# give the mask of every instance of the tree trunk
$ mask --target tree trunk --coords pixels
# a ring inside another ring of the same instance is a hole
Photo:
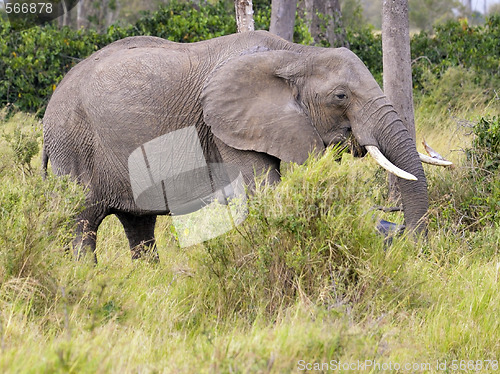
[[[311,35],[316,45],[323,45],[333,47],[349,47],[346,37],[345,29],[343,28],[342,21],[340,2],[339,0],[304,0],[301,4],[302,12],[304,15]]]
[[[115,21],[120,12],[122,2],[118,1],[110,1],[108,4],[108,8],[109,8],[106,20],[106,29],[110,27]]]
[[[68,26],[68,10],[65,2],[64,0],[60,2],[59,7],[60,7],[62,16],[60,17],[59,18],[58,25],[60,28],[66,26]]]
[[[84,2],[86,0],[79,0],[76,8],[77,12],[77,16],[76,25],[77,29],[81,29],[79,28],[84,27],[87,25],[86,12]]]
[[[272,0],[272,7],[270,28],[270,32],[281,37],[286,40],[293,41],[294,26],[295,20],[295,15],[297,7],[297,0]]]
[[[237,28],[239,33],[249,31],[254,31],[253,8],[252,0],[235,0],[235,10],[236,14]]]
[[[385,94],[399,115],[414,141],[416,140],[413,104],[412,80],[410,46],[408,6],[408,0],[383,0],[382,25],[383,74],[383,84]],[[399,200],[400,194],[397,185],[397,177],[389,173],[389,200],[396,202]]]
[[[467,0],[467,9],[470,15],[471,13],[472,15],[472,0]]]

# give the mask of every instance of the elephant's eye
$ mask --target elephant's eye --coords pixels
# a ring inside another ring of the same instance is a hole
[[[330,93],[329,100],[330,100],[332,105],[339,106],[344,106],[348,104],[348,101],[350,97],[350,92],[347,88],[339,87],[335,89]]]

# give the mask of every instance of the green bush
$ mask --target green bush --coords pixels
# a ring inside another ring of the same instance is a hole
[[[237,32],[234,11],[234,6],[228,9],[226,2],[217,2],[213,5],[209,3],[203,5],[199,5],[189,2],[170,1],[167,5],[162,5],[159,10],[150,14],[146,14],[142,17],[132,26],[124,28],[126,36],[145,35],[151,35],[177,42],[194,42],[213,38]],[[113,27],[113,32],[118,28]],[[111,30],[107,30],[109,35]]]
[[[425,69],[429,69],[438,79],[442,77],[450,67],[460,67],[474,72],[474,83],[480,83],[490,79],[492,86],[500,82],[500,34],[500,15],[491,15],[483,26],[477,26],[473,27],[468,24],[466,19],[450,21],[444,24],[435,25],[434,35],[422,32],[413,36],[411,42],[412,57],[415,62],[413,66],[413,78],[415,87],[420,89],[423,85],[422,81]]]
[[[482,168],[493,172],[498,170],[500,166],[500,117],[496,117],[489,118],[481,118],[474,128],[474,133],[475,137],[473,141],[473,146],[469,151],[469,157],[476,157],[478,162]]]
[[[69,180],[69,177],[59,178],[50,176],[45,180],[37,173],[25,172],[31,169],[31,160],[39,148],[40,141],[38,124],[34,116],[27,116],[18,113],[6,123],[0,117],[0,123],[4,130],[4,137],[0,139],[0,299],[5,302],[29,305],[25,313],[43,315],[52,304],[59,293],[56,268],[64,254],[62,248],[68,244],[72,235],[74,218],[81,208],[84,196],[82,188]]]
[[[431,210],[435,225],[446,231],[451,230],[455,235],[466,237],[470,234],[487,228],[494,229],[500,220],[500,117],[482,117],[473,128],[474,137],[471,147],[466,150],[467,159],[462,167],[453,169],[446,173],[428,173],[430,200],[434,202]]]
[[[1,135],[9,147],[13,155],[14,164],[18,167],[21,172],[32,174],[31,163],[32,159],[38,154],[40,149],[39,142],[42,135],[40,126],[32,123],[32,116],[25,114],[19,113],[11,119],[16,122],[16,126],[11,132],[2,131]],[[4,108],[0,113],[0,119],[4,120],[8,108]]]
[[[5,72],[0,78],[0,105],[13,104],[22,111],[31,112],[39,112],[40,117],[56,85],[64,76],[67,71],[77,62],[108,43],[107,38],[91,30],[83,30],[75,31],[65,27],[60,29],[52,25],[41,27],[35,27],[19,32],[13,31],[8,23],[0,21],[0,71]]]
[[[319,159],[310,158],[303,166],[293,165],[284,172],[280,185],[260,187],[249,200],[248,216],[245,222],[234,231],[205,243],[208,254],[205,264],[219,280],[222,301],[218,308],[230,308],[234,311],[252,310],[251,306],[263,308],[272,313],[301,299],[321,302],[325,305],[348,302],[360,296],[360,292],[366,291],[367,284],[360,281],[366,259],[378,250],[383,253],[383,239],[376,234],[372,213],[366,215],[374,190],[369,191],[361,180],[372,177],[357,169],[355,173],[352,168],[353,158],[331,168],[332,160],[338,158],[338,151],[330,149]],[[266,304],[262,306],[262,300],[266,300]]]
[[[35,112],[41,117],[55,87],[71,67],[97,50],[114,41],[128,36],[143,35],[153,35],[180,42],[194,42],[236,32],[234,15],[220,1],[215,5],[207,4],[203,6],[198,6],[188,2],[179,2],[173,1],[156,12],[143,16],[133,25],[127,27],[111,26],[104,35],[90,29],[72,30],[66,27],[60,29],[53,24],[32,28],[16,33],[5,20],[0,20],[0,70],[5,72],[0,78],[0,105],[13,104],[22,111]]]

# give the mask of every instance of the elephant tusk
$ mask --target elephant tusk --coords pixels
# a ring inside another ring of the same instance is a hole
[[[428,164],[439,166],[448,166],[453,165],[453,163],[449,161],[445,160],[442,160],[425,155],[419,152],[419,156],[421,161]]]
[[[399,168],[390,162],[381,152],[376,146],[365,146],[366,149],[379,165],[391,173],[403,179],[415,181],[418,179],[415,176]]]

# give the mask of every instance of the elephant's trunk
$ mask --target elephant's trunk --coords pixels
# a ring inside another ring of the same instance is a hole
[[[359,138],[361,144],[366,146],[371,145],[378,147],[384,156],[393,164],[398,168],[416,177],[417,180],[411,180],[398,178],[398,182],[400,190],[405,217],[405,222],[406,226],[409,231],[421,232],[426,230],[426,220],[425,216],[427,212],[429,203],[428,202],[427,184],[421,161],[417,152],[415,142],[392,106],[385,99],[382,105],[377,105],[377,109],[372,111],[371,115],[367,117],[373,122],[369,125],[365,126],[365,130]],[[353,132],[356,137],[357,128],[353,128]],[[372,130],[366,134],[366,129],[371,127]]]
[[[402,122],[398,117],[391,126],[386,126],[377,136],[382,153],[396,166],[414,175],[418,179],[415,181],[398,178],[398,184],[400,189],[403,207],[405,214],[405,220],[407,228],[411,231],[422,231],[426,229],[426,221],[425,216],[429,207],[426,179],[422,165],[417,152],[415,142]]]

